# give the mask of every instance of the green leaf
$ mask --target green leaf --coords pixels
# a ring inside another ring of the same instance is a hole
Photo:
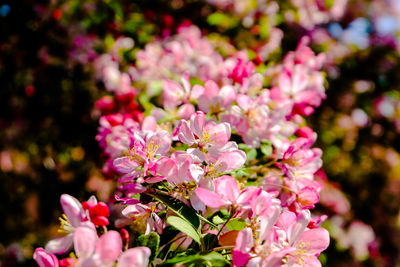
[[[216,229],[219,229],[217,225],[213,223],[199,214],[197,214],[200,220],[201,220],[208,224],[212,227]]]
[[[257,157],[257,153],[256,149],[252,149],[250,150],[246,153],[247,159],[248,162],[253,160]]]
[[[221,218],[221,217],[217,215],[218,216],[214,216],[212,219],[213,223],[219,225],[217,224],[221,224],[225,222],[225,220]]]
[[[210,253],[205,255],[199,254],[191,255],[183,257],[178,257],[170,259],[158,266],[173,266],[178,263],[184,264],[186,266],[196,263],[199,264],[195,266],[205,266],[206,261],[207,262],[218,263],[220,264],[212,264],[212,266],[225,266],[224,262],[226,262],[224,256],[216,252],[212,252]]]
[[[195,241],[200,244],[201,244],[201,238],[195,228],[185,220],[179,217],[175,216],[171,216],[167,218],[167,223],[168,223],[177,229],[184,233],[190,237]]]
[[[161,202],[181,218],[185,220],[193,226],[193,228],[197,230],[200,229],[200,221],[196,211],[181,201],[163,193],[148,192],[144,193],[146,194],[154,198],[155,198]]]
[[[262,143],[260,146],[261,151],[265,156],[269,156],[271,155],[273,150],[272,145],[270,142],[268,143]]]
[[[230,17],[228,15],[221,13],[217,13],[219,12],[211,14],[207,18],[207,22],[211,25],[219,25],[224,23],[229,20],[230,20]]]
[[[150,255],[149,261],[152,262],[157,254],[159,248],[160,242],[160,237],[157,233],[153,232],[149,233],[151,234],[145,235],[140,235],[135,241],[135,247],[138,246],[144,246],[150,248],[151,252],[151,257]]]
[[[234,230],[238,230],[239,231],[243,229],[247,226],[247,223],[241,218],[234,218],[230,220],[229,221],[226,225],[226,226],[230,231]]]

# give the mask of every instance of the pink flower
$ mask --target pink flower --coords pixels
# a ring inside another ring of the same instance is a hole
[[[283,163],[282,168],[284,172],[288,177],[293,179],[298,178],[305,178],[313,180],[314,174],[317,170],[321,168],[322,164],[321,156],[323,151],[317,148],[308,149],[309,141],[305,138],[298,138],[292,142],[285,152],[283,156],[282,163]]]
[[[99,266],[104,267],[113,266],[114,262],[118,259],[122,249],[122,243],[121,238],[119,233],[115,231],[109,231],[98,238],[97,233],[93,224],[92,227],[88,226],[84,226],[78,227],[74,236],[74,246],[76,255],[78,256],[79,266]]]
[[[147,267],[149,262],[149,258],[151,253],[150,249],[146,247],[137,247],[126,250],[123,254],[122,254],[118,262],[116,267]]]
[[[42,248],[36,248],[34,253],[33,258],[37,263],[39,266],[40,267],[58,267],[59,265],[57,257],[54,254],[48,253]]]
[[[201,110],[206,113],[210,112],[219,113],[223,109],[227,108],[229,106],[235,101],[236,95],[235,89],[231,85],[226,85],[221,88],[220,89],[214,81],[210,80],[205,83],[205,87],[198,86],[195,88],[197,92],[195,93],[200,96],[198,96],[198,105]]]
[[[195,191],[196,194],[200,199],[203,203],[210,207],[215,208],[219,208],[223,206],[227,206],[232,205],[240,209],[246,209],[250,208],[250,204],[253,198],[257,197],[261,193],[262,189],[255,187],[248,187],[241,191],[238,187],[236,180],[230,176],[225,175],[218,178],[214,180],[215,186],[215,192],[199,187]]]
[[[223,123],[217,124],[213,121],[206,123],[205,116],[203,112],[197,112],[193,114],[190,120],[190,126],[184,119],[179,123],[177,132],[179,140],[184,143],[190,145],[192,149],[187,151],[191,154],[195,155],[199,157],[199,161],[204,161],[208,155],[209,151],[212,154],[208,157],[214,157],[218,155],[220,150],[224,150],[224,146],[228,143],[231,135],[231,129],[229,123]]]
[[[52,253],[61,254],[66,252],[71,246],[73,242],[74,233],[77,227],[89,220],[89,217],[87,213],[83,208],[81,204],[78,200],[71,196],[66,194],[63,194],[60,199],[61,204],[64,214],[62,218],[60,218],[61,224],[61,231],[68,233],[66,236],[49,241],[45,247],[45,248],[48,253]]]
[[[137,222],[136,227],[144,228],[145,229],[137,229],[138,231],[141,230],[146,234],[148,234],[152,231],[156,231],[157,233],[162,234],[164,226],[164,224],[160,217],[157,215],[156,211],[158,211],[156,208],[157,203],[150,203],[146,204],[138,203],[139,204],[128,205],[122,212],[123,215],[129,217],[133,220]]]
[[[191,96],[191,86],[189,80],[189,75],[185,74],[181,79],[181,84],[182,82],[183,87],[176,82],[171,80],[164,80],[162,85],[163,89],[163,105],[166,110],[173,110],[177,107],[182,104],[188,104],[190,100],[193,96]],[[197,85],[192,89],[195,90],[198,85]]]
[[[155,155],[164,155],[170,150],[170,146],[171,140],[168,132],[162,130],[157,132],[149,132],[145,133],[143,138],[138,134],[134,134],[135,140],[134,138],[133,146],[129,152],[129,155],[127,156],[120,157],[114,160],[114,168],[121,173],[130,175],[134,178],[141,174],[135,170],[139,167],[143,168],[144,175],[147,175],[147,173],[150,168],[154,168],[154,164],[156,160]]]
[[[272,198],[267,192],[263,191],[257,198],[254,198],[251,204],[251,211],[247,219],[249,226],[239,232],[236,241],[236,245],[233,251],[233,266],[240,266],[248,264],[247,266],[258,266],[262,260],[272,252],[273,247],[270,241],[272,232],[271,231],[277,220],[281,211],[280,202],[278,199]],[[264,264],[261,266],[269,266]]]

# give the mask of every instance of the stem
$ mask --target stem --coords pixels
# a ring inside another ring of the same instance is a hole
[[[213,251],[227,250],[235,248],[235,246],[223,246],[221,247],[213,248]]]

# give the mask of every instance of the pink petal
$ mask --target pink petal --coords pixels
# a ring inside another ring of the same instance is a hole
[[[253,200],[259,196],[262,191],[262,189],[254,186],[250,186],[242,190],[236,201],[242,208],[250,208],[250,206]]]
[[[199,182],[200,178],[204,175],[204,170],[198,165],[194,164],[190,164],[189,169],[190,177],[197,182]]]
[[[86,258],[90,257],[93,253],[95,249],[96,243],[98,239],[97,232],[93,229],[84,226],[80,226],[75,230],[74,235],[73,242],[74,240],[74,248],[76,253],[79,258]]]
[[[151,253],[150,249],[146,247],[135,247],[137,248],[133,248],[129,249],[122,254],[118,262],[116,267],[147,267],[149,262],[149,258]]]
[[[307,254],[316,255],[317,255],[326,249],[329,245],[329,233],[326,229],[322,228],[315,228],[313,229],[304,231],[298,238],[294,245],[296,247],[307,251]]]
[[[246,111],[250,108],[250,104],[251,105],[253,101],[252,100],[249,96],[245,95],[238,95],[236,99],[237,103],[238,103],[239,107]]]
[[[216,165],[220,165],[221,171],[225,171],[227,172],[240,168],[245,163],[246,159],[246,155],[243,151],[239,150],[235,150],[237,151],[227,152],[223,153],[218,159],[216,163]]]
[[[81,204],[77,199],[67,194],[62,194],[60,198],[60,202],[63,210],[66,216],[73,227],[77,227],[80,223],[82,221],[85,219],[85,213]]]
[[[289,244],[293,244],[298,238],[299,236],[304,230],[307,226],[311,218],[311,215],[309,210],[304,210],[296,216],[296,221],[289,229],[288,234]]]
[[[222,123],[215,126],[209,130],[210,138],[210,143],[214,143],[213,142],[218,146],[222,146],[226,144],[229,140],[231,136],[231,129],[229,124],[227,123]]]
[[[137,162],[138,161],[132,160],[127,156],[123,156],[125,157],[116,158],[113,163],[113,167],[118,171],[121,173],[129,173],[133,171],[138,167],[141,165]]]
[[[221,100],[221,106],[223,107],[227,107],[232,104],[235,100],[236,98],[236,94],[235,90],[232,86],[226,85],[221,88],[219,93],[219,97]]]
[[[194,85],[192,89],[190,98],[193,99],[197,99],[202,95],[204,94],[204,89],[205,91],[204,87],[203,87],[199,85]]]
[[[192,145],[195,141],[194,135],[193,134],[186,121],[182,120],[179,125],[178,128],[179,128],[179,132],[178,137],[180,141],[186,144]]]
[[[59,238],[51,240],[46,244],[45,248],[48,253],[51,253],[62,254],[68,251],[71,246],[73,242],[73,234],[71,233],[64,237]]]
[[[251,228],[246,228],[240,231],[236,239],[236,246],[235,250],[241,251],[241,252],[245,253],[249,253],[251,250],[254,244],[254,241]]]
[[[226,175],[225,175],[215,179],[215,183],[216,193],[222,197],[224,199],[228,200],[232,203],[235,203],[240,193],[236,180],[230,176]]]
[[[219,208],[228,204],[230,203],[227,201],[225,201],[216,193],[206,189],[198,187],[195,191],[196,194],[205,205],[214,208]]]
[[[240,250],[236,250],[236,249],[232,251],[232,263],[234,267],[240,267],[244,266],[248,263],[250,256],[250,254],[241,252]]]
[[[59,265],[57,257],[53,254],[50,254],[46,252],[43,248],[36,248],[34,253],[33,258],[37,263],[39,266],[40,267],[58,267]]]
[[[119,233],[111,230],[106,233],[100,237],[96,244],[96,252],[100,257],[101,261],[106,264],[108,264],[112,263],[117,260],[121,252],[122,248],[122,243],[121,238]]]
[[[156,119],[152,116],[149,116],[145,117],[142,123],[142,128],[140,128],[144,131],[151,131],[155,132],[156,131],[157,123]]]
[[[193,113],[195,113],[195,109],[193,105],[191,104],[185,104],[181,106],[180,106],[176,114],[177,116],[178,117],[179,117],[186,120],[190,119],[190,118]]]
[[[164,99],[163,104],[166,110],[172,110],[176,108],[176,106],[180,103],[181,99],[180,99],[183,95],[183,90],[179,84],[173,81],[168,80],[164,80],[162,85],[163,89]]]
[[[205,115],[203,112],[199,111],[192,115],[190,122],[190,127],[194,134],[199,138],[202,136],[205,122]]]
[[[165,177],[168,181],[174,182],[174,181],[176,178],[178,171],[175,161],[167,157],[161,157],[156,163],[156,172],[161,175]]]

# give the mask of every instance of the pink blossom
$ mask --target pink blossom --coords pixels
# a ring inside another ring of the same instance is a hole
[[[59,265],[57,257],[55,255],[51,253],[47,253],[43,248],[36,248],[34,253],[33,258],[37,263],[39,266],[40,267],[58,267]]]
[[[231,105],[235,101],[236,95],[235,89],[231,85],[226,85],[220,88],[214,81],[210,80],[205,83],[204,88],[197,85],[198,103],[199,109],[206,113],[210,112],[217,113]]]
[[[196,195],[200,198],[200,200],[208,206],[214,208],[219,208],[225,206],[233,205],[239,209],[243,209],[250,208],[250,204],[253,198],[257,197],[260,193],[262,189],[255,187],[248,187],[241,191],[240,190],[237,183],[235,179],[228,175],[224,175],[214,180],[215,186],[215,192],[199,187],[195,191]]]
[[[74,237],[74,246],[76,255],[78,256],[79,266],[100,266],[104,267],[109,266],[113,266],[114,262],[118,259],[122,249],[122,243],[121,238],[118,232],[114,231],[109,231],[98,238],[96,230],[92,227],[86,227],[82,226],[77,228],[76,233]]]
[[[168,132],[162,130],[154,133],[150,132],[144,133],[144,138],[138,134],[134,133],[134,138],[133,145],[129,152],[129,155],[127,156],[120,157],[114,160],[114,168],[121,173],[128,174],[135,178],[140,174],[135,170],[139,167],[142,167],[145,175],[147,175],[148,170],[155,167],[156,158],[154,157],[157,155],[164,155],[170,150],[170,146],[171,140]]]
[[[156,231],[157,233],[162,234],[164,226],[164,224],[160,217],[157,215],[156,211],[158,211],[156,208],[157,203],[150,203],[146,204],[136,203],[138,204],[128,205],[122,212],[122,214],[130,218],[138,223],[137,226],[144,228],[144,234],[148,234],[152,231]]]
[[[81,204],[78,200],[71,196],[66,194],[63,194],[60,199],[61,204],[64,214],[60,219],[61,223],[61,230],[68,233],[66,236],[49,241],[45,247],[45,248],[48,253],[52,253],[61,254],[66,252],[71,246],[73,242],[73,239],[76,228],[80,226],[82,223],[85,224],[85,222],[89,220],[89,216],[83,208]]]
[[[149,258],[151,253],[150,249],[146,247],[136,247],[127,250],[120,257],[116,267],[147,267],[149,262]]]

